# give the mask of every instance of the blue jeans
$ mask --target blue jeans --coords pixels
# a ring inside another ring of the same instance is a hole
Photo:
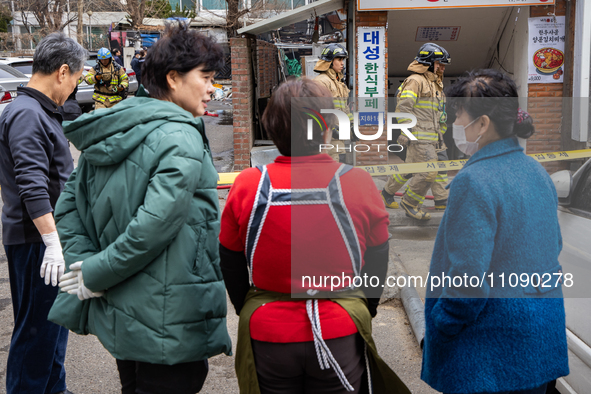
[[[40,269],[45,249],[44,243],[34,243],[30,244],[10,245],[5,246],[8,263],[11,292],[15,322],[7,361],[6,384],[7,394],[23,394],[27,393],[50,394],[58,393],[66,389],[64,362],[68,337],[68,330],[47,320],[48,313],[58,293],[59,288],[46,285],[40,275]]]
[[[547,383],[546,383],[541,386],[533,389],[524,390],[510,391],[491,393],[478,393],[481,394],[544,394],[546,393]]]

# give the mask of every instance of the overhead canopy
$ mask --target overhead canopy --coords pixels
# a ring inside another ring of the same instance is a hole
[[[344,8],[344,0],[320,0],[290,11],[282,13],[274,17],[254,24],[238,30],[237,34],[244,34],[246,33],[256,35],[270,31],[314,17]]]

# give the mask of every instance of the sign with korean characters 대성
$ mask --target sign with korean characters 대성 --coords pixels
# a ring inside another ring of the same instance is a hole
[[[529,18],[528,57],[528,83],[562,83],[564,70],[565,30],[565,16],[545,16],[539,17]]]
[[[385,36],[386,32],[385,27],[358,27],[358,46],[357,50],[358,58],[358,71],[357,75],[358,99],[359,125],[378,125],[378,120],[383,121],[385,109],[386,76],[385,67]]]

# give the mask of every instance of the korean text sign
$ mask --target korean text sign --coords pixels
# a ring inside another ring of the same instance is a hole
[[[557,17],[549,16],[539,17],[529,18],[528,59],[528,83],[562,83],[564,70],[565,30],[565,16],[559,16]]]
[[[358,109],[360,117],[360,125],[374,125],[378,124],[380,113],[383,117],[386,85],[385,60],[385,27],[358,27],[358,46],[357,50],[358,60],[357,87],[358,85]],[[382,97],[382,101],[377,99]]]

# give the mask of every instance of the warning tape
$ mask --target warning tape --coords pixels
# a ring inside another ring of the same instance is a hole
[[[394,164],[367,166],[358,166],[357,168],[363,169],[372,176],[431,172],[450,171],[460,170],[466,164],[468,160],[452,160],[446,161],[415,163]],[[566,151],[532,154],[527,155],[541,163],[565,160],[571,160],[591,157],[591,149],[585,149],[583,150]],[[218,184],[233,184],[239,172],[231,173],[220,173],[219,176]]]
[[[460,170],[469,160],[465,160],[457,160],[430,162],[381,165],[369,166],[361,166],[357,167],[366,171],[373,176],[419,173],[431,172],[450,171]],[[567,151],[533,154],[527,155],[542,163],[547,162],[566,160],[571,160],[591,157],[591,149],[586,149],[582,150]]]
[[[219,184],[233,184],[236,178],[240,173],[241,172],[234,172],[230,173],[219,173],[218,185]]]

